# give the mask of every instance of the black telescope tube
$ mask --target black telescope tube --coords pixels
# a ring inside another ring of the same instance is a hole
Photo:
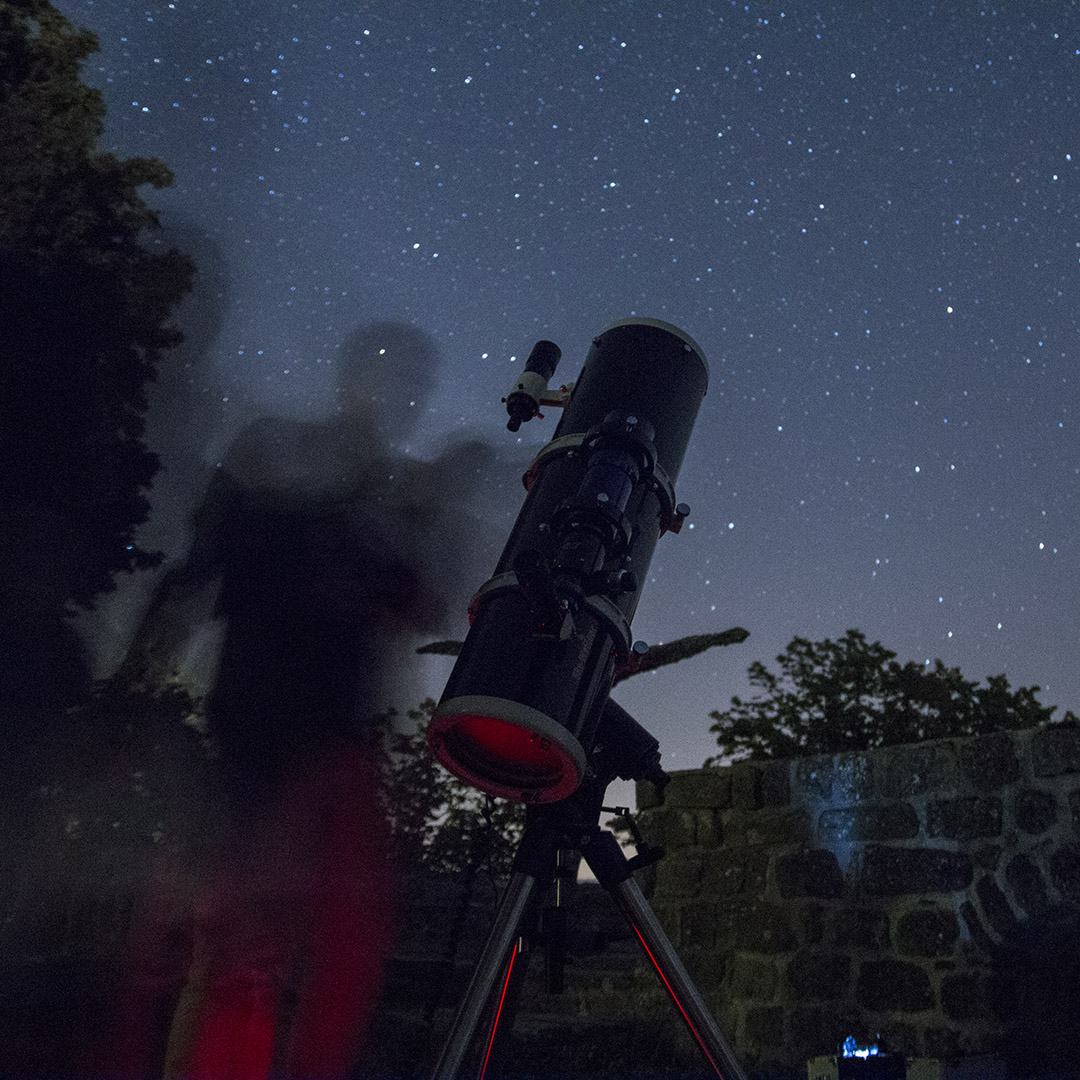
[[[524,802],[553,802],[572,794],[583,777],[618,659],[630,646],[630,627],[658,538],[670,523],[675,483],[708,381],[708,367],[699,346],[677,327],[655,320],[636,318],[616,323],[595,338],[553,438],[532,464],[530,489],[493,574],[474,599],[472,624],[428,730],[428,742],[436,758],[453,773],[484,792]],[[595,544],[599,566],[564,556],[576,533],[606,537]],[[625,431],[625,451],[639,462],[630,470],[604,458],[611,445],[608,435],[617,421]],[[616,487],[610,498],[603,489],[607,473]],[[617,590],[604,583],[622,582]]]

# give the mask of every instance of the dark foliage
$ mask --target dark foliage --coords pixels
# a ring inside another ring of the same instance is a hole
[[[193,697],[178,684],[132,685],[119,676],[100,684],[87,703],[68,712],[63,722],[64,738],[56,741],[34,782],[55,793],[84,791],[86,776],[108,777],[109,798],[124,810],[113,809],[110,820],[149,821],[169,835],[199,833],[222,808],[207,795],[213,787],[210,771],[220,751],[208,727],[205,700]],[[471,868],[506,876],[524,824],[524,806],[492,800],[467,786],[436,763],[425,744],[425,730],[436,702],[428,698],[402,718],[394,709],[374,718],[367,735],[376,741],[381,789],[377,796],[392,830],[395,854],[402,867],[454,871]],[[75,800],[69,812],[85,817],[95,811]]]
[[[516,803],[498,802],[466,786],[434,760],[425,743],[426,726],[436,703],[428,698],[418,708],[409,710],[404,730],[393,709],[379,720],[384,733],[382,763],[383,788],[381,795],[395,840],[395,848],[404,864],[446,871],[473,868],[485,870],[497,876],[507,875],[524,825],[524,807]]]
[[[146,493],[159,462],[143,440],[147,385],[164,353],[180,339],[169,323],[170,313],[191,284],[194,267],[181,253],[151,254],[140,241],[158,222],[137,193],[141,185],[165,186],[172,181],[168,169],[155,159],[121,160],[96,148],[105,111],[100,94],[79,82],[81,64],[98,47],[93,34],[74,28],[45,0],[0,0],[0,331],[0,392],[6,407],[0,437],[0,489],[3,493],[0,559],[4,605],[31,634],[15,661],[21,668],[35,660],[35,644],[45,649],[70,606],[91,607],[97,594],[114,588],[112,574],[152,566],[158,558],[138,545],[135,530],[149,515]],[[50,655],[42,670],[57,666]]]
[[[938,659],[931,668],[912,662],[899,664],[895,654],[877,642],[870,644],[859,630],[849,630],[841,639],[815,642],[796,637],[776,660],[782,671],[776,675],[758,661],[749,667],[749,678],[759,692],[749,702],[733,696],[730,709],[710,713],[721,753],[707,761],[707,765],[729,760],[775,758],[862,750],[888,745],[1029,728],[1049,721],[1055,709],[1039,703],[1037,686],[1012,690],[1004,675],[989,677],[985,686],[965,679],[957,668],[948,668]]]

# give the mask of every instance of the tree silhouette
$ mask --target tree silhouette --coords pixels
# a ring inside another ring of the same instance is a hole
[[[1029,728],[1049,721],[1055,708],[1042,705],[1037,698],[1038,686],[1011,690],[1004,674],[988,678],[985,687],[964,678],[958,668],[948,668],[938,659],[931,668],[912,662],[900,665],[895,654],[877,642],[869,643],[859,630],[849,630],[841,639],[813,642],[796,637],[776,660],[782,671],[776,675],[759,661],[749,667],[749,678],[759,692],[748,702],[733,696],[730,709],[710,713],[721,752],[706,764],[749,758],[754,759],[859,751],[886,745]]]
[[[5,421],[0,431],[0,489],[5,503],[0,518],[0,596],[10,614],[0,638],[0,658],[16,677],[5,682],[10,704],[65,703],[87,683],[73,632],[65,621],[73,606],[91,608],[97,595],[114,587],[112,574],[152,566],[158,556],[139,547],[135,532],[148,516],[147,490],[159,463],[143,440],[147,386],[166,350],[180,339],[167,320],[194,275],[190,261],[175,250],[155,255],[142,245],[143,234],[158,222],[137,193],[141,186],[170,184],[170,171],[156,159],[120,159],[96,149],[105,110],[100,94],[79,81],[81,65],[98,46],[93,33],[75,28],[46,0],[0,1],[0,340],[0,393],[5,403]]]

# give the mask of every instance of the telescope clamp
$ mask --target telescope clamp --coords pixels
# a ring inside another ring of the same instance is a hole
[[[614,640],[620,653],[629,653],[632,642],[630,622],[612,599],[600,594],[580,597],[580,605],[604,624]],[[526,591],[517,572],[510,571],[493,576],[478,589],[470,603],[468,611],[470,623],[474,620],[482,604],[498,596],[513,592]]]
[[[649,457],[648,487],[657,494],[660,501],[660,536],[666,532],[679,533],[691,508],[685,503],[677,503],[674,487],[653,451]],[[522,478],[524,487],[529,491],[537,477],[542,466],[559,457],[575,457],[588,452],[598,433],[595,429],[589,432],[575,433],[554,439],[539,451]]]

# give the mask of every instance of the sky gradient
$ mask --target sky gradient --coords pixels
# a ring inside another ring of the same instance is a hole
[[[975,680],[1004,671],[1013,685],[1041,684],[1043,702],[1080,711],[1076,608],[1080,590],[1077,283],[1080,272],[1080,12],[1076,3],[962,4],[825,2],[814,5],[501,2],[359,4],[180,0],[140,5],[64,0],[57,7],[101,36],[84,74],[109,106],[102,148],[165,160],[176,184],[144,196],[160,212],[165,240],[192,250],[203,276],[182,317],[189,341],[156,392],[150,432],[169,470],[159,480],[148,538],[181,556],[186,516],[231,438],[254,417],[329,418],[339,406],[333,359],[347,333],[370,319],[402,319],[432,334],[443,356],[436,390],[402,449],[423,458],[454,437],[487,441],[500,461],[484,479],[491,541],[463,576],[483,582],[525,494],[510,481],[553,433],[555,416],[508,434],[500,401],[536,339],[550,337],[564,349],[559,379],[575,377],[593,335],[631,313],[672,321],[701,343],[712,377],[676,490],[693,512],[681,535],[661,538],[633,628],[649,643],[742,625],[750,640],[622,685],[614,696],[660,739],[667,768],[694,768],[714,749],[707,713],[742,692],[751,660],[771,660],[796,635],[820,640],[856,627],[906,660],[941,660]],[[106,658],[116,652],[143,584],[128,581],[91,621]],[[410,670],[409,687],[438,697],[450,661],[423,657]]]

